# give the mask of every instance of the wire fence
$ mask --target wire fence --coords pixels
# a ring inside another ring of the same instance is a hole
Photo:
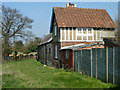
[[[106,82],[117,84],[120,84],[120,48],[118,47],[116,47],[110,48],[107,47],[103,49],[97,49],[81,50],[76,50],[74,53],[74,69],[75,71],[83,73],[88,75],[92,77],[94,77],[103,81]]]

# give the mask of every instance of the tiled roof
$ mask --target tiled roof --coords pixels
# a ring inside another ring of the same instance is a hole
[[[52,33],[49,34],[44,37],[39,45],[40,45],[50,42],[52,39]]]
[[[56,20],[59,28],[60,27],[86,27],[101,28],[115,28],[115,24],[113,20],[112,20],[110,16],[105,9],[87,9],[83,8],[69,7],[65,8],[67,7],[54,7],[53,10],[55,14]]]

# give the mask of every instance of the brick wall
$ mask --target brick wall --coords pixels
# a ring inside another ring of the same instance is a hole
[[[59,54],[60,56],[60,48],[59,44],[61,43],[55,43],[51,44],[53,45],[52,51],[53,49],[53,55],[52,53],[53,57],[53,62],[52,60],[53,67],[60,67],[59,57],[60,59]],[[57,46],[57,58],[55,58],[55,46]]]
[[[74,58],[73,60],[73,55],[74,55],[72,50],[69,50],[69,58],[70,59],[66,60],[66,50],[62,50],[61,53],[61,61],[63,65],[64,63],[64,67],[69,69],[72,68],[73,68],[73,64],[74,64],[73,62]]]

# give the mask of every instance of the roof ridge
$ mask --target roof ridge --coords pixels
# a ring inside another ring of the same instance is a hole
[[[68,9],[66,8],[70,8],[74,9],[72,8],[83,9],[87,9],[90,10],[88,9],[92,10],[90,9],[95,10],[105,10],[107,9],[102,9],[98,8],[100,9],[94,8],[85,8],[73,7],[52,7],[55,8],[63,8]]]

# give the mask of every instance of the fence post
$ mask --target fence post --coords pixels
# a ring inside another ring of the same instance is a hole
[[[78,65],[78,73],[79,71],[79,58],[78,58],[77,59],[78,63],[77,61]],[[77,57],[79,57],[79,50],[77,56]]]
[[[115,84],[115,47],[113,47],[113,84]]]
[[[82,48],[81,51],[81,73],[82,71],[82,66],[83,68],[82,63]]]
[[[106,47],[106,81],[108,84],[108,47]]]
[[[75,51],[72,51],[72,56],[73,56],[72,60],[73,58],[72,62],[72,66],[74,71],[75,71],[75,65],[74,67],[75,63]]]
[[[78,61],[77,54],[78,54],[76,50],[76,59],[75,63],[76,61],[76,66],[75,66],[77,73],[78,71],[77,66],[78,68],[77,59]]]
[[[97,77],[97,48],[96,50],[96,79]]]
[[[93,76],[92,73],[92,47],[91,50],[91,78]]]

